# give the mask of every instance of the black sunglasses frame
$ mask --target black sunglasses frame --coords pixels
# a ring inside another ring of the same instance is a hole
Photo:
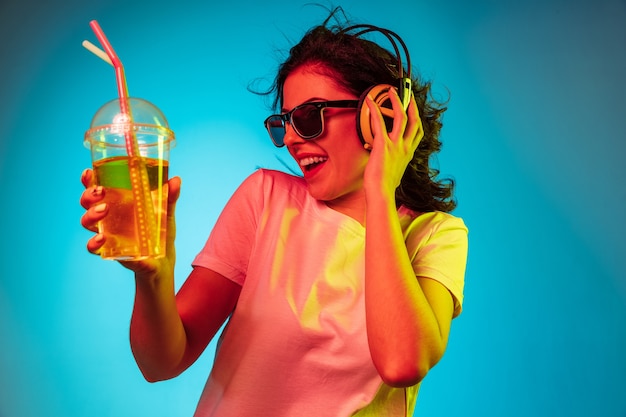
[[[289,122],[298,136],[306,140],[311,140],[316,138],[322,134],[324,130],[324,123],[323,110],[326,108],[357,108],[359,104],[359,100],[336,100],[334,101],[308,102],[298,105],[286,113],[270,115],[265,119],[264,124],[269,134],[272,141],[276,147],[284,147],[284,136],[279,140],[272,135],[272,126],[269,125],[273,118],[274,121],[281,120],[282,126],[286,134],[286,123]],[[314,106],[319,112],[321,123],[320,131],[309,135],[305,135],[302,133],[293,119],[293,113],[298,110],[308,106]]]

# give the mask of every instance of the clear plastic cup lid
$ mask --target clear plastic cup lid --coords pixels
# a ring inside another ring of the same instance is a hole
[[[129,98],[130,113],[132,118],[131,124],[129,115],[122,113],[120,106],[119,99],[116,98],[103,105],[96,113],[92,119],[90,128],[85,134],[85,141],[87,146],[90,137],[107,133],[115,134],[129,129],[138,134],[146,134],[164,136],[169,137],[168,141],[173,145],[174,139],[174,134],[169,128],[167,120],[162,112],[153,104],[143,99],[137,98]]]

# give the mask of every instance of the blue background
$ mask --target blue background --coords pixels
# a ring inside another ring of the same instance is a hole
[[[621,0],[492,2],[398,0],[391,2],[346,0],[340,3],[354,19],[396,30],[408,43],[416,69],[434,81],[437,94],[452,93],[442,135],[444,147],[438,161],[442,174],[457,179],[458,214],[471,228],[464,313],[454,321],[448,352],[426,379],[419,397],[416,416],[626,416],[626,324],[625,190],[626,30],[626,2]],[[116,96],[114,70],[80,46],[84,38],[98,44],[88,22],[97,19],[125,65],[130,94],[154,102],[166,115],[179,141],[172,153],[172,173],[184,179],[178,210],[178,286],[182,283],[224,203],[239,182],[259,166],[282,169],[292,166],[285,151],[273,148],[261,124],[269,110],[265,101],[245,89],[256,78],[270,80],[284,50],[327,15],[324,10],[295,1],[188,2],[63,0],[36,4],[33,0],[14,0],[0,4],[0,185],[0,416],[191,416],[212,363],[213,345],[190,370],[174,380],[150,385],[141,378],[128,346],[128,326],[134,289],[132,275],[118,265],[88,254],[84,248],[90,233],[80,228],[80,173],[91,161],[81,139],[98,107]]]

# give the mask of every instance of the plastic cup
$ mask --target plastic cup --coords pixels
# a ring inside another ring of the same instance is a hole
[[[90,128],[85,134],[84,145],[91,150],[95,184],[104,187],[105,192],[104,201],[109,207],[108,215],[98,224],[99,232],[105,235],[106,241],[100,251],[101,258],[116,260],[138,260],[165,256],[166,250],[168,178],[169,158],[170,149],[175,145],[175,135],[169,128],[166,118],[158,108],[146,100],[135,98],[128,99],[131,118],[127,112],[122,114],[119,99],[112,100],[101,107],[93,117]],[[129,156],[127,142],[129,134],[137,141],[139,153]]]

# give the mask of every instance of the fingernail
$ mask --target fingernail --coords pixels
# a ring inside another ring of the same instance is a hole
[[[104,239],[104,235],[102,234],[97,234],[94,238],[94,239],[96,242],[100,242]]]
[[[94,196],[100,196],[102,194],[103,188],[102,186],[98,186],[93,189],[92,194]]]
[[[103,203],[99,204],[94,207],[94,211],[100,213],[105,211],[106,209],[106,203]]]

